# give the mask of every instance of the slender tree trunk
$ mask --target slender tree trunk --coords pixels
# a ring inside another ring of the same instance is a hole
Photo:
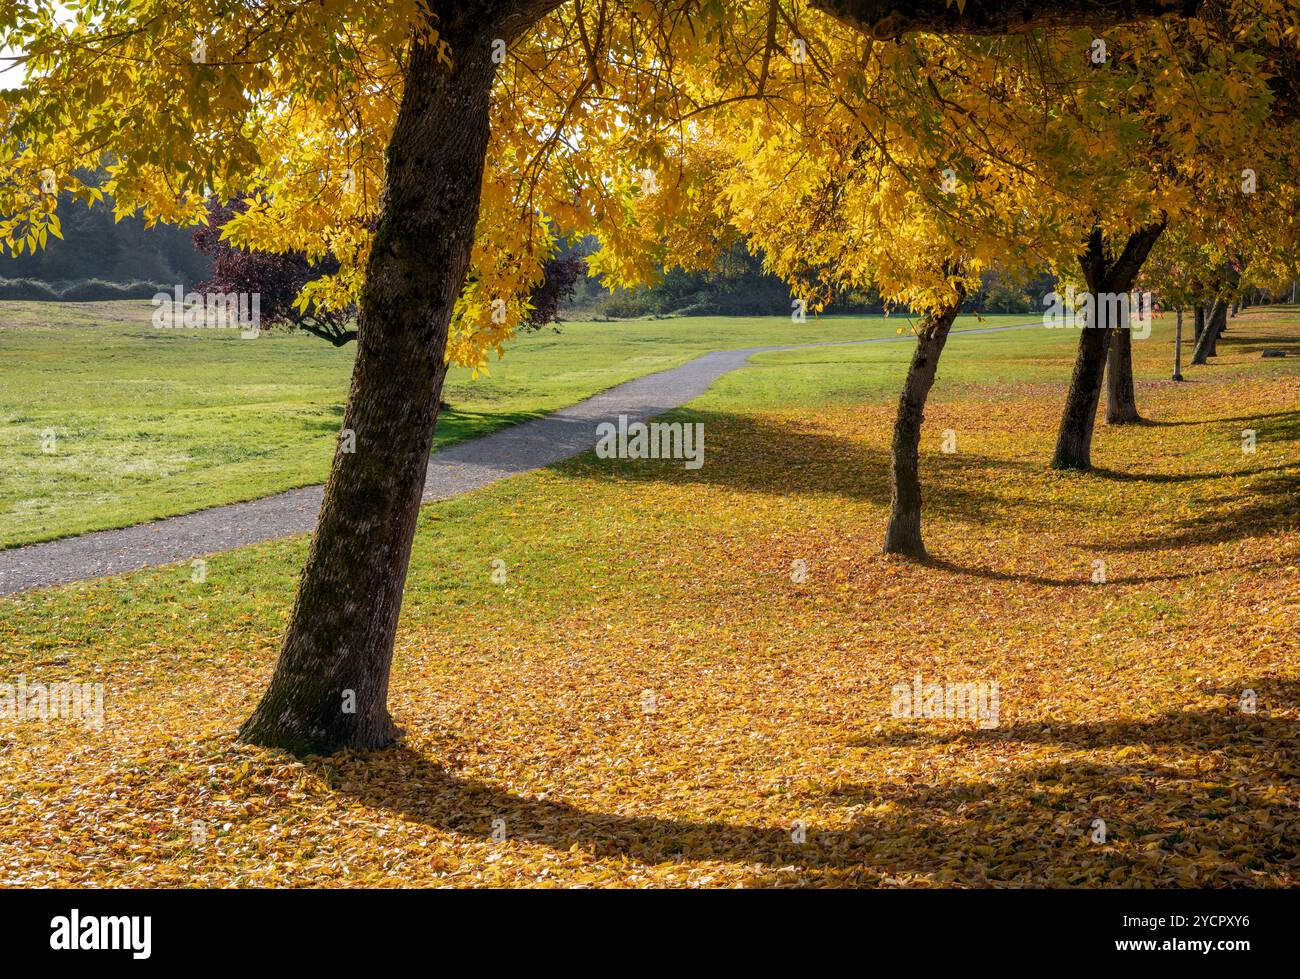
[[[1181,373],[1181,353],[1183,329],[1183,311],[1181,307],[1177,310],[1175,351],[1175,360],[1174,369],[1172,377],[1173,381],[1183,381],[1184,377]]]
[[[1198,303],[1195,308],[1194,332],[1193,343],[1198,343],[1204,331],[1206,319],[1206,305]]]
[[[1132,424],[1141,420],[1135,401],[1135,388],[1132,367],[1131,329],[1123,324],[1114,324],[1108,353],[1107,378],[1107,408],[1106,419],[1109,424]]]
[[[935,379],[938,363],[954,320],[965,298],[961,290],[952,306],[929,314],[923,321],[899,403],[893,434],[891,472],[891,512],[885,536],[884,552],[924,558],[926,554],[921,532],[921,514],[922,498],[919,471],[919,445],[926,401]]]
[[[382,747],[397,735],[386,704],[394,639],[445,371],[444,354],[452,309],[465,279],[474,235],[489,128],[488,105],[495,67],[491,57],[492,29],[483,11],[463,9],[438,21],[439,30],[452,46],[454,68],[439,63],[436,50],[417,41],[410,52],[403,98],[388,149],[386,187],[360,304],[357,358],[342,428],[355,432],[355,453],[337,452],[325,490],[322,508],[276,670],[261,702],[239,732],[244,741],[305,754]]]
[[[1195,346],[1191,363],[1195,365],[1201,365],[1207,363],[1208,357],[1216,355],[1216,345],[1219,332],[1226,319],[1226,302],[1217,299],[1211,306],[1207,318],[1207,324],[1204,331]]]
[[[1220,337],[1227,329],[1227,313],[1228,307],[1227,300],[1217,303],[1209,324],[1210,332],[1209,341],[1209,356],[1217,356],[1217,344]]]
[[[1098,320],[1082,329],[1074,370],[1063,413],[1052,463],[1053,468],[1087,470],[1091,468],[1090,453],[1097,409],[1112,330],[1104,311],[1105,303],[1094,302],[1094,309],[1099,310]],[[1103,293],[1121,293],[1129,290],[1147,256],[1166,226],[1162,223],[1147,226],[1130,235],[1120,256],[1114,259],[1108,251],[1100,228],[1094,229],[1079,260],[1089,288],[1095,300]]]

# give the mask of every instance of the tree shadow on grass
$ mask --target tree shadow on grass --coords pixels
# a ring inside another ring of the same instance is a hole
[[[1300,424],[1300,411],[1283,411],[1277,412],[1209,419],[1160,420],[1152,421],[1152,425],[1162,427],[1179,427],[1263,421],[1281,418],[1289,420],[1283,425]]]
[[[1105,479],[1120,482],[1144,482],[1160,484],[1194,482],[1198,481],[1248,477],[1253,475],[1290,470],[1300,468],[1300,462],[1265,467],[1227,470],[1204,473],[1155,473],[1123,472],[1095,466],[1092,474]]]
[[[1212,751],[1231,751],[1250,754],[1269,742],[1300,746],[1294,720],[1269,716],[1268,710],[1290,708],[1296,701],[1296,681],[1262,679],[1243,683],[1241,687],[1209,691],[1234,705],[1247,688],[1257,693],[1257,713],[1249,713],[1227,707],[1218,711],[1194,711],[1169,713],[1152,720],[1069,722],[1040,722],[986,729],[930,730],[910,723],[851,743],[857,748],[887,748],[922,744],[932,746],[954,744],[973,746],[1011,743],[1052,745],[1078,750],[1139,745],[1178,745]]]
[[[992,834],[1003,842],[996,849],[1005,852],[1009,824],[1013,850],[1051,864],[1071,884],[1116,885],[1133,879],[1152,884],[1247,886],[1261,883],[1293,885],[1300,873],[1292,840],[1300,749],[1293,718],[1266,716],[1265,701],[1277,709],[1294,703],[1295,681],[1262,679],[1223,692],[1225,701],[1235,702],[1244,688],[1258,688],[1260,714],[1227,707],[1219,711],[1171,712],[1152,719],[1024,724],[994,730],[899,728],[854,743],[854,748],[895,752],[908,747],[1002,753],[1013,745],[1029,746],[1015,755],[1046,760],[984,779],[834,786],[833,795],[851,804],[909,813],[914,820],[943,828],[951,842]],[[1094,818],[1104,820],[1108,842],[1093,843]],[[1021,873],[1032,875],[1042,867],[1026,866]]]
[[[317,760],[312,763],[342,797],[439,830],[482,841],[491,837],[495,820],[503,820],[508,837],[566,852],[575,846],[599,858],[628,859],[649,865],[687,861],[718,861],[819,873],[836,869],[860,875],[933,874],[944,880],[977,885],[1002,882],[1111,884],[1132,877],[1144,882],[1187,883],[1247,884],[1250,870],[1295,877],[1293,845],[1281,837],[1297,753],[1292,722],[1227,711],[1171,714],[1152,720],[1021,726],[991,731],[897,732],[859,743],[856,747],[892,749],[910,744],[960,744],[976,750],[1013,742],[1051,745],[1066,751],[1165,745],[1193,749],[1214,760],[1209,768],[1122,756],[1111,759],[1041,759],[999,769],[994,776],[927,782],[817,785],[797,790],[787,799],[791,822],[810,812],[849,828],[822,829],[809,817],[805,842],[795,842],[790,826],[747,825],[741,822],[591,811],[554,799],[524,798],[496,785],[461,778],[411,747],[397,747],[369,755]],[[1109,826],[1110,848],[1089,843],[1090,821],[1100,816]],[[1225,853],[1213,866],[1200,859],[1207,848]]]
[[[1271,676],[1264,676],[1253,679],[1247,679],[1240,687],[1224,688],[1217,688],[1210,692],[1240,702],[1244,692],[1249,691],[1254,694],[1254,705],[1257,711],[1262,714],[1281,709],[1294,709],[1300,706],[1300,680]]]
[[[1098,543],[1088,546],[1112,552],[1135,553],[1171,550],[1238,541],[1296,529],[1300,522],[1300,475],[1285,474],[1271,476],[1252,487],[1250,496],[1237,499],[1220,500],[1233,504],[1228,508],[1215,510],[1175,523],[1168,534],[1120,543]],[[1290,470],[1293,466],[1277,467]]]
[[[1256,354],[1265,349],[1278,349],[1286,351],[1288,359],[1300,353],[1300,336],[1293,336],[1264,335],[1240,332],[1240,329],[1234,330],[1231,322],[1226,336],[1229,342],[1223,349],[1226,353]]]
[[[1195,569],[1183,572],[1151,575],[1108,575],[1105,585],[1095,584],[1087,574],[1081,574],[1077,577],[1063,578],[1022,572],[1002,571],[996,569],[962,565],[948,559],[931,556],[924,560],[926,566],[951,573],[982,578],[990,580],[1054,587],[1100,588],[1127,584],[1132,585],[1179,581],[1206,576],[1226,571],[1237,571],[1270,566],[1276,562],[1262,560],[1244,564],[1238,563]],[[1125,550],[1111,545],[1095,545],[1098,550]]]
[[[647,864],[681,860],[742,859],[747,862],[793,863],[800,853],[787,828],[739,825],[726,822],[615,814],[584,810],[555,799],[542,800],[520,796],[494,785],[460,778],[414,749],[402,746],[345,761],[318,760],[318,770],[332,782],[337,792],[371,807],[387,810],[436,829],[481,839],[491,838],[494,820],[504,819],[509,837],[565,851],[576,845],[600,857],[627,857]]]
[[[600,460],[589,454],[569,463],[571,470],[595,478],[615,478],[629,482],[659,482],[716,487],[747,492],[782,495],[835,495],[888,508],[891,496],[889,448],[807,427],[793,417],[778,424],[762,416],[681,410],[658,420],[703,423],[705,436],[704,465],[688,471],[680,460]],[[993,518],[1005,502],[995,495],[972,488],[968,475],[923,452],[921,462],[927,490],[926,508],[929,514],[980,522]]]

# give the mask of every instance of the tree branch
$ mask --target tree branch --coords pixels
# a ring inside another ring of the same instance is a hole
[[[812,5],[848,25],[879,39],[893,39],[912,32],[1001,35],[1022,33],[1037,28],[1062,27],[1106,27],[1142,20],[1172,16],[1191,17],[1199,10],[1204,0],[967,0],[963,5],[954,0],[917,0],[911,3],[894,0],[812,0]]]

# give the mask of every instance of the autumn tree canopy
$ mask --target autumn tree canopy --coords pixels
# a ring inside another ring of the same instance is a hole
[[[701,268],[744,237],[814,310],[835,286],[869,286],[926,314],[895,431],[896,513],[909,528],[902,550],[921,554],[914,459],[923,407],[955,308],[993,259],[1013,270],[1044,262],[1097,288],[1127,290],[1165,230],[1215,239],[1208,251],[1293,268],[1299,0],[1180,0],[880,3],[875,0],[675,0],[523,0],[347,2],[343,1],[7,0],[0,8],[0,42],[21,54],[24,85],[0,93],[0,245],[20,255],[62,234],[57,203],[63,190],[92,204],[111,196],[118,212],[181,225],[205,222],[209,198],[242,202],[221,233],[230,245],[337,262],[337,270],[306,283],[296,299],[302,308],[357,311],[357,358],[343,426],[356,450],[337,453],[276,675],[243,736],[300,752],[383,746],[396,736],[386,707],[389,664],[443,380],[449,363],[481,367],[531,315],[530,300],[563,235],[593,235],[601,244],[589,265],[612,285],[643,283],[665,266]],[[1083,332],[1055,462],[1084,469],[1111,330]],[[1127,370],[1118,342],[1110,376]],[[109,180],[92,184],[83,176],[104,167]],[[1242,200],[1248,170],[1256,198]]]

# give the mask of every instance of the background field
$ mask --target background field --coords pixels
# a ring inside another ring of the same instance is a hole
[[[8,676],[105,683],[106,727],[0,722],[0,885],[199,886],[719,886],[850,885],[1300,886],[1294,841],[1300,837],[1300,682],[1295,625],[1300,611],[1300,313],[1254,309],[1234,322],[1215,362],[1168,383],[1165,335],[1134,347],[1144,425],[1098,429],[1092,474],[1047,470],[1073,345],[1041,331],[955,339],[926,421],[922,452],[930,563],[879,555],[889,500],[888,450],[895,389],[876,376],[898,371],[908,345],[767,354],[674,415],[706,423],[705,467],[582,458],[422,509],[398,636],[390,701],[405,740],[389,751],[303,760],[235,744],[233,734],[269,678],[308,542],[299,537],[212,556],[205,583],[192,583],[188,563],[0,599],[0,650]],[[998,682],[1000,727],[892,717],[891,686],[920,674],[926,682]],[[1286,360],[1260,360],[1263,344],[1293,351]],[[939,452],[943,429],[955,430],[958,452]],[[1246,428],[1257,431],[1257,452],[1241,451]],[[1105,844],[1090,839],[1097,818],[1108,824]],[[490,578],[498,557],[508,572],[504,585]]]
[[[243,341],[234,331],[153,329],[149,302],[66,304],[7,302],[0,306],[0,547],[126,525],[323,481],[333,458],[355,347],[337,349],[311,336],[278,332]],[[453,408],[440,415],[435,441],[440,446],[554,411],[621,382],[681,364],[697,354],[712,349],[892,336],[903,319],[863,316],[790,322],[789,318],[693,318],[569,324],[516,339],[486,378],[454,369],[443,395]],[[808,365],[862,364],[880,390],[893,386],[909,355],[908,344],[889,344],[861,358],[838,350],[788,362],[803,396],[825,399],[850,396],[863,382],[851,372],[829,389],[801,383]],[[1000,370],[1027,376],[1040,369],[1035,351],[1051,349],[1061,338],[1047,330],[1015,333],[1016,340],[988,337],[989,364],[954,356],[952,370],[959,377],[994,377]],[[755,398],[782,396],[784,370],[763,375]],[[958,328],[1028,322],[1029,316],[964,317]],[[42,434],[56,433],[56,454],[42,452]]]

